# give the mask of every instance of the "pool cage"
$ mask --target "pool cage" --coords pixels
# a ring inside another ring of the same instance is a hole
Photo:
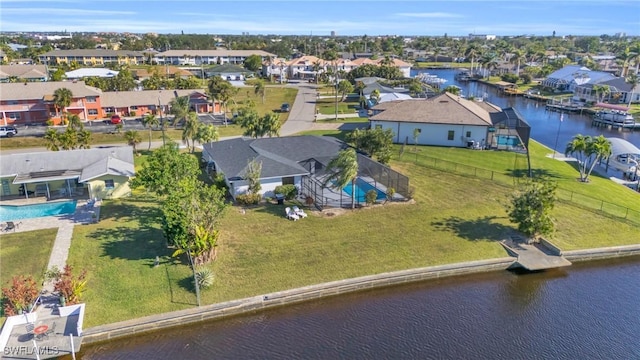
[[[409,199],[409,178],[396,171],[363,155],[358,154],[358,163],[359,169],[357,182],[362,184],[366,183],[378,191],[386,194],[388,189],[391,188],[395,189],[394,200]],[[326,187],[324,184],[326,177],[326,173],[322,172],[317,172],[312,176],[306,176],[302,178],[301,187],[301,195],[306,199],[307,205],[313,203],[317,208],[321,210],[326,207],[337,207],[350,208],[352,205],[352,196],[340,189],[332,187],[330,183]],[[363,196],[354,196],[355,207],[364,206],[366,203]],[[382,202],[386,199],[378,199],[378,202]]]

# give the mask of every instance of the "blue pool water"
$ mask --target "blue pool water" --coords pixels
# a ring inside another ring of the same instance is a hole
[[[58,215],[70,214],[75,213],[77,201],[75,200],[68,201],[64,201],[29,205],[16,206],[8,205],[0,205],[0,222],[34,218]]]
[[[359,178],[357,178],[353,187],[355,190],[355,195],[356,201],[361,202],[366,202],[366,193],[370,190],[376,190],[378,194],[376,198],[377,200],[381,200],[386,198],[386,194],[365,181]],[[343,188],[343,191],[352,197],[353,188],[352,190],[352,184],[350,183]]]

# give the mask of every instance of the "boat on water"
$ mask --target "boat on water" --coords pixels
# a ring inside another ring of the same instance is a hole
[[[445,79],[440,78],[436,75],[434,75],[427,73],[418,73],[415,78],[426,84],[439,86],[447,82],[447,80]]]
[[[463,82],[468,81],[470,81],[472,78],[471,72],[469,70],[465,69],[461,69],[454,75],[455,80]]]
[[[615,124],[635,124],[635,121],[632,115],[625,111],[617,110],[600,110],[594,114],[594,119],[604,122],[609,122]]]

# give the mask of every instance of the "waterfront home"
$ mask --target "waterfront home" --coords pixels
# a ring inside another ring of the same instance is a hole
[[[45,197],[49,200],[59,198],[118,198],[130,194],[129,180],[135,173],[133,151],[131,147],[115,147],[111,148],[102,148],[10,154],[6,155],[0,155],[0,195],[2,199]]]
[[[616,77],[608,72],[593,71],[588,68],[578,65],[568,65],[551,73],[542,83],[543,86],[554,90],[565,92],[573,92],[577,86],[587,84],[599,84],[613,79]]]
[[[394,134],[393,143],[404,143],[426,145],[457,147],[488,148],[511,150],[524,150],[528,145],[530,127],[518,112],[511,108],[502,109],[492,104],[467,100],[451,93],[446,92],[432,98],[395,101],[388,102],[374,106],[369,120],[371,128],[391,129]],[[419,135],[414,140],[414,131]]]
[[[158,116],[162,115],[166,116],[170,110],[170,106],[171,101],[178,97],[189,96],[190,110],[199,113],[218,113],[222,110],[219,102],[211,102],[204,89],[194,90],[186,89],[188,90],[155,90],[133,91],[105,92],[102,95],[102,114],[106,117],[110,114],[116,114],[124,116],[143,116],[150,113]]]
[[[253,161],[261,164],[260,182],[261,186],[260,194],[265,197],[275,197],[274,191],[277,186],[289,184],[296,186],[301,196],[310,196],[318,206],[328,205],[341,206],[337,204],[350,205],[349,196],[341,191],[333,191],[323,184],[322,180],[328,164],[342,150],[349,148],[349,145],[333,137],[308,136],[297,136],[253,139],[249,138],[238,138],[209,143],[203,146],[202,158],[210,172],[223,175],[231,196],[235,199],[239,195],[248,192],[246,173],[248,164]],[[361,182],[374,184],[362,186],[380,190],[387,186],[394,187],[397,193],[406,195],[408,188],[408,178],[362,154],[358,154],[359,171],[358,176]],[[384,174],[379,179],[377,174]]]
[[[635,88],[630,84],[626,82],[624,78],[616,77],[616,78],[595,84],[593,83],[588,83],[576,86],[574,93],[573,99],[578,101],[589,102],[595,102],[605,101],[609,103],[618,103],[627,104],[630,102],[640,102],[640,84],[636,85]],[[593,87],[597,85],[608,87],[608,91],[602,94],[602,90],[596,91],[598,88]]]

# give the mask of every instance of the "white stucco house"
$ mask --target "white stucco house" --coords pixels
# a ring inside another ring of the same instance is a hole
[[[488,103],[471,101],[446,92],[435,97],[427,99],[416,99],[386,102],[375,106],[372,110],[372,115],[369,119],[371,128],[391,129],[394,134],[393,142],[414,144],[414,131],[418,130],[417,144],[424,145],[455,147],[485,147],[509,150],[521,148],[526,148],[529,139],[530,127],[518,112],[511,108],[503,109]]]

